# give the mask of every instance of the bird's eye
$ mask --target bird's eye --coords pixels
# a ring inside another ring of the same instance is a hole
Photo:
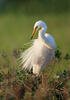
[[[37,29],[39,27],[37,26],[34,28]]]

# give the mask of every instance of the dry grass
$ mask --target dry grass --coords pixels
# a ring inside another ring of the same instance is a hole
[[[43,78],[41,76],[37,77],[36,76],[32,74],[33,73],[28,71],[24,72],[25,71],[21,72],[20,69],[20,67],[16,66],[13,70],[13,66],[11,69],[10,66],[11,63],[8,56],[6,53],[6,52],[1,53],[1,55],[4,61],[2,64],[3,68],[1,67],[0,70],[0,100],[69,100],[70,96],[70,73],[69,69],[70,59],[69,54],[66,54],[65,57],[63,57],[61,52],[58,49],[56,52],[56,61],[49,65],[47,69],[46,68],[44,72],[43,70],[44,75]],[[12,58],[13,56],[15,61],[19,56],[19,55],[22,50],[17,49],[19,50],[14,50],[12,54]],[[5,71],[6,68],[6,73]],[[5,66],[5,68],[3,67]]]

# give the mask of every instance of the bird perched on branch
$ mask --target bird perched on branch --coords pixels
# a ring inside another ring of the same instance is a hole
[[[34,29],[32,34],[31,39],[34,37],[35,33],[39,32],[38,33],[38,38],[34,40],[30,48],[29,48],[25,51],[23,52],[21,57],[22,59],[22,65],[23,63],[22,69],[26,70],[26,69],[30,70],[33,69],[33,73],[37,75],[39,75],[40,72],[46,67],[47,67],[50,62],[54,59],[55,55],[56,46],[54,38],[50,35],[51,34],[46,33],[47,29],[47,27],[46,23],[40,20],[41,21],[37,21],[34,26]]]

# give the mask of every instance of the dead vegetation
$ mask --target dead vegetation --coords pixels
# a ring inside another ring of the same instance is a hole
[[[2,68],[1,66],[0,71],[0,100],[69,100],[70,96],[70,72],[69,67],[68,68],[67,70],[66,66],[69,66],[68,64],[70,63],[69,56],[69,54],[66,54],[65,57],[62,58],[62,56],[59,50],[58,50],[56,54],[56,62],[54,64],[50,65],[48,65],[52,67],[48,67],[48,71],[47,69],[44,71],[43,72],[45,76],[42,82],[42,78],[41,76],[37,77],[30,72],[26,71],[25,73],[24,71],[22,72],[18,66],[13,69],[12,67],[10,70],[10,62],[8,58],[8,56],[5,52],[1,53],[2,58],[6,61],[2,64],[1,65],[5,66],[5,69],[3,69],[4,67]],[[19,56],[19,52],[21,52],[17,50],[17,53],[11,56],[14,56],[14,60],[15,59]],[[60,70],[56,70],[56,68],[60,67],[61,66],[62,66],[62,71]],[[64,63],[63,61],[63,58],[65,62],[65,65],[61,65],[63,64],[64,64]],[[6,69],[7,69],[6,73],[5,70]],[[64,66],[65,66],[64,69],[63,66]],[[15,51],[14,54],[16,51],[15,49]],[[54,67],[54,72],[53,70]],[[63,63],[60,63],[62,62],[63,62]],[[57,64],[57,67],[56,66]]]

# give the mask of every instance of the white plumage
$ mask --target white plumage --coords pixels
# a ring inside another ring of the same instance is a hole
[[[22,65],[23,63],[22,69],[26,69],[30,70],[33,69],[33,73],[37,75],[40,73],[43,68],[47,67],[48,64],[53,60],[55,56],[55,52],[56,48],[55,41],[54,39],[50,34],[46,33],[47,29],[47,25],[42,21],[37,21],[39,22],[36,22],[34,26],[34,30],[32,34],[32,39],[34,35],[37,31],[39,31],[38,36],[38,38],[34,40],[30,48],[27,49],[27,50],[23,52],[21,57],[22,59]]]

